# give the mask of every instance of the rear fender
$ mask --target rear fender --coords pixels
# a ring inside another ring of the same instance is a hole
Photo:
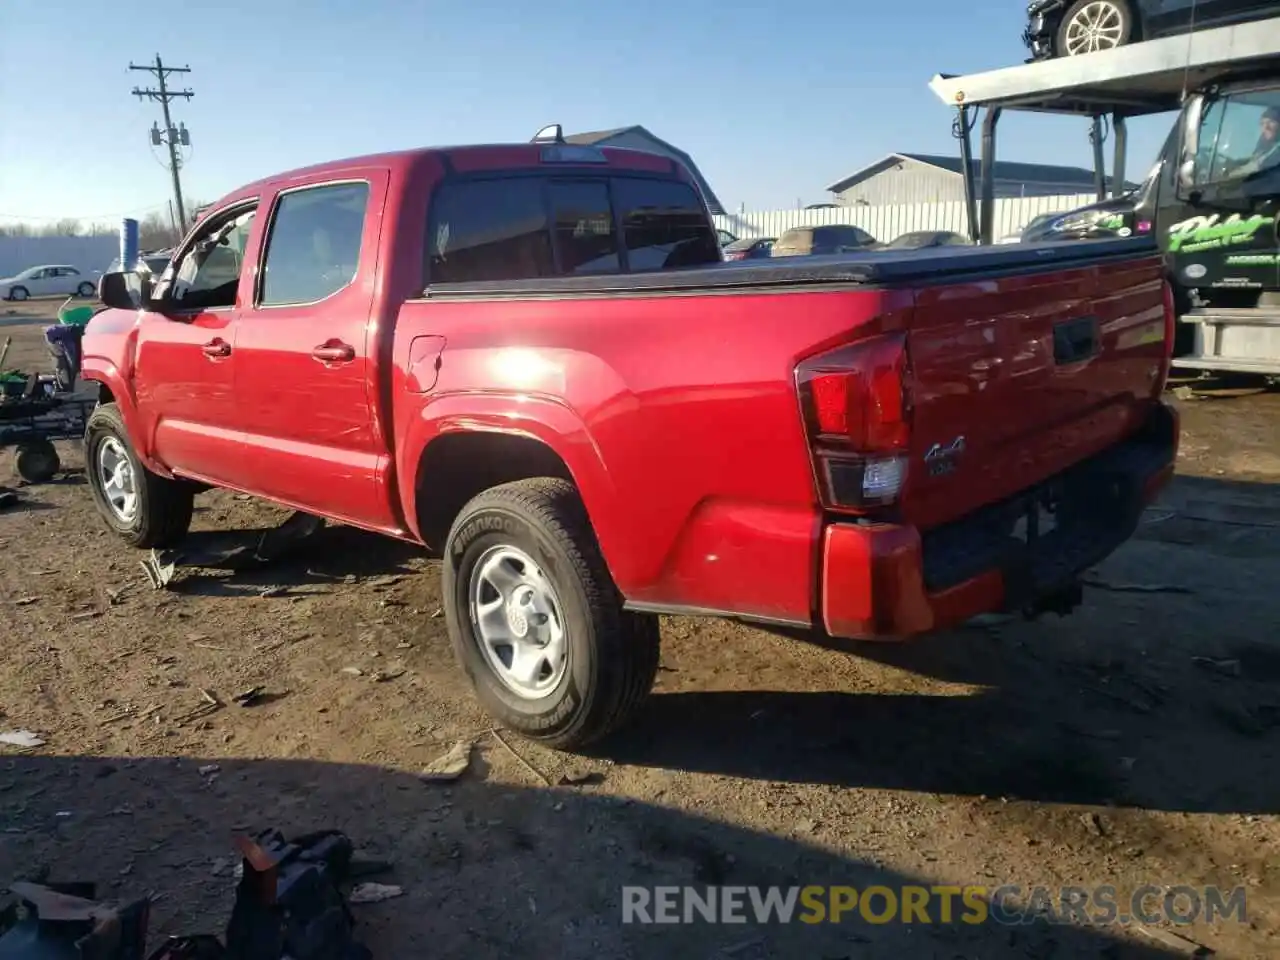
[[[606,562],[619,555],[623,532],[615,515],[617,496],[598,449],[585,424],[574,410],[562,403],[540,396],[466,393],[434,397],[409,424],[399,450],[400,502],[407,523],[417,539],[424,539],[418,518],[416,484],[417,468],[429,444],[438,437],[457,432],[489,432],[533,439],[546,445],[563,460],[586,507]]]

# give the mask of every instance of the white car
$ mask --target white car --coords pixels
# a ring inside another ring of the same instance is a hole
[[[77,295],[84,297],[94,296],[97,288],[97,274],[85,274],[71,265],[43,265],[29,268],[9,278],[0,279],[0,299],[23,301],[31,297],[60,295],[64,296]]]

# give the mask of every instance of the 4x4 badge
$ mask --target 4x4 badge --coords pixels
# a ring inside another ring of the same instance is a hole
[[[959,435],[946,444],[934,443],[926,452],[923,457],[931,476],[938,476],[953,472],[956,468],[956,462],[959,456],[965,451],[966,441],[964,435]]]

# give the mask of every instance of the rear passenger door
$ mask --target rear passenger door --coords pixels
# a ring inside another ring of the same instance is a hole
[[[375,478],[388,457],[374,418],[373,378],[377,337],[371,322],[381,216],[387,185],[387,171],[373,168],[340,181],[314,182],[279,192],[274,199],[264,234],[253,301],[241,314],[236,345],[236,383],[238,418],[245,444],[247,488],[262,495],[364,525],[385,528],[395,525],[378,493]]]

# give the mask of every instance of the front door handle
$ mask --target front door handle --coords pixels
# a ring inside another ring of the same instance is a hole
[[[351,362],[355,356],[355,349],[350,345],[335,341],[331,341],[315,347],[311,353],[314,358],[325,363],[344,363]]]
[[[207,356],[211,358],[223,358],[229,356],[232,351],[231,345],[227,342],[219,338],[214,339],[202,345],[202,352]]]

